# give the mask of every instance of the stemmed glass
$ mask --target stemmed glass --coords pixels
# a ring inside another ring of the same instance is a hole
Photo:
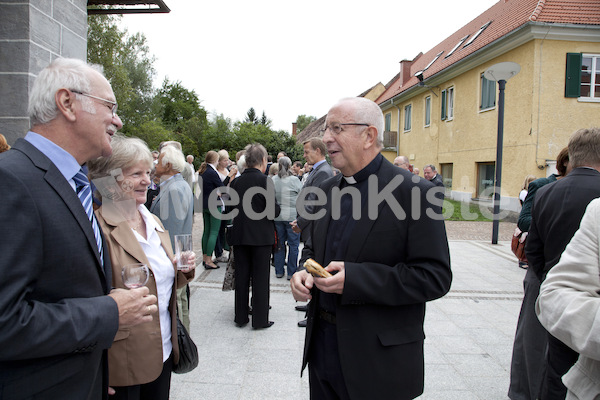
[[[145,264],[139,263],[124,265],[122,269],[122,279],[124,284],[127,288],[132,289],[140,287],[145,285],[149,278],[149,269]]]

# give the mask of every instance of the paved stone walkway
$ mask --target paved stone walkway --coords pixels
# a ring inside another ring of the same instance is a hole
[[[505,400],[508,387],[513,338],[522,298],[522,282],[525,271],[517,267],[517,262],[510,250],[510,237],[514,229],[515,223],[500,223],[500,243],[491,245],[492,222],[447,222],[447,227],[454,278],[450,293],[441,299],[428,303],[425,327],[425,390],[420,400],[444,400],[448,399],[473,400]],[[196,370],[184,375],[173,375],[171,400],[209,399],[282,399],[305,400],[309,398],[307,374],[300,378],[300,369],[305,330],[296,326],[297,321],[303,318],[303,314],[294,310],[295,303],[286,280],[276,278],[272,268],[270,320],[275,321],[274,327],[264,330],[254,330],[249,327],[237,328],[233,322],[234,293],[221,291],[225,267],[209,271],[199,268],[195,279],[191,286],[191,333],[199,348],[200,364]],[[197,215],[194,230],[195,249],[200,255],[201,217]]]

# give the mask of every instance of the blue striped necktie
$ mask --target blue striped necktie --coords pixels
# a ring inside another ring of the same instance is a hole
[[[76,192],[90,221],[91,221],[100,257],[101,262],[103,265],[103,253],[102,240],[98,223],[93,213],[92,200],[92,194],[89,181],[81,168],[73,178],[76,185]]]

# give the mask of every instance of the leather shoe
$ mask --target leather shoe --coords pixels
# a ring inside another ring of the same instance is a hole
[[[236,327],[241,328],[242,328],[248,324],[248,321],[244,323],[235,323]]]
[[[269,328],[274,325],[274,322],[273,321],[269,321],[267,325],[262,327],[253,327],[253,329],[264,329]]]
[[[211,266],[205,262],[203,262],[203,265],[206,270],[208,270],[219,269],[220,267],[221,266],[215,265],[216,266]]]
[[[302,305],[298,306],[295,306],[295,310],[297,311],[306,312],[308,310],[308,306],[306,305]]]
[[[305,319],[298,322],[298,327],[306,327],[307,325],[307,319]]]

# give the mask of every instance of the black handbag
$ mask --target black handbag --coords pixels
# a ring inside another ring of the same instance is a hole
[[[225,230],[225,238],[227,243],[230,247],[233,246],[232,243],[232,231],[233,225],[231,224],[227,224]]]
[[[177,338],[179,349],[179,360],[177,364],[173,366],[173,372],[179,374],[190,372],[198,366],[199,361],[197,347],[182,323],[177,316]]]

